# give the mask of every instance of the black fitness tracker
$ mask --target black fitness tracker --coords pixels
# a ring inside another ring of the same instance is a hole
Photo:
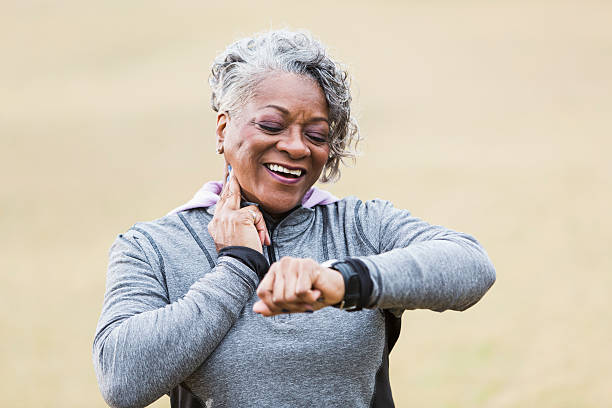
[[[374,285],[367,266],[361,259],[349,257],[341,261],[334,259],[329,260],[321,264],[322,266],[336,270],[342,275],[345,285],[345,295],[342,301],[332,306],[348,311],[355,311],[362,310],[363,307],[369,307]]]
[[[345,288],[345,294],[343,300],[334,306],[347,311],[357,311],[362,309],[361,300],[361,281],[359,275],[348,262],[340,261],[332,264],[330,268],[339,271],[343,277]]]

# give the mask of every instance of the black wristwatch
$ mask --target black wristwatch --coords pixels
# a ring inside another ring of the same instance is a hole
[[[342,261],[338,261],[331,264],[330,268],[336,270],[342,274],[345,286],[345,292],[343,300],[337,304],[332,306],[348,311],[357,311],[362,309],[361,304],[361,281],[358,273],[353,269],[349,263]]]

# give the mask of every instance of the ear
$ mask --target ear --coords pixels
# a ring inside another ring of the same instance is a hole
[[[221,147],[222,150],[229,119],[229,114],[226,112],[221,112],[217,114],[216,137],[216,144],[217,148]]]

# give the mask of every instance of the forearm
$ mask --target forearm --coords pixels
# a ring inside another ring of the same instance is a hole
[[[109,305],[109,309],[113,310],[114,321],[99,329],[94,345],[94,363],[101,391],[108,403],[113,406],[145,406],[166,393],[192,373],[216,347],[236,320],[244,306],[257,287],[258,279],[256,274],[237,260],[222,256],[217,266],[194,284],[183,298],[163,307],[134,314],[127,301],[125,313],[119,313],[115,305]],[[110,320],[103,312],[100,322]]]
[[[451,240],[445,239],[437,239],[415,243],[403,248],[397,248],[385,253],[361,258],[367,265],[374,284],[371,307],[410,309],[429,309],[437,311],[451,310],[465,310],[479,300],[495,281],[495,271],[489,258],[476,242],[466,238],[455,237]]]

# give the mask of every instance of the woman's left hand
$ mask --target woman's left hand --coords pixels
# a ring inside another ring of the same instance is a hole
[[[340,302],[344,296],[344,281],[342,276],[338,271],[324,267],[311,259],[284,257],[272,265],[257,289],[257,294],[260,299],[253,305],[253,311],[266,316],[271,316],[284,313],[310,312]]]

